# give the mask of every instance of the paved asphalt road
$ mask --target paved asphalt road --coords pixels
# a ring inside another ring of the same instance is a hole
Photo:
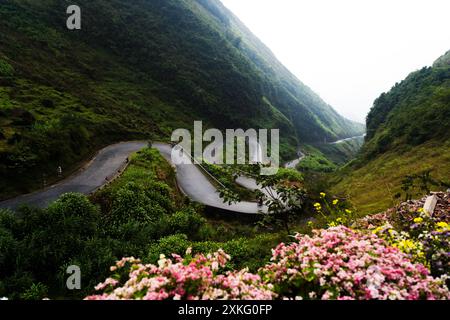
[[[274,189],[270,188],[262,188],[262,186],[258,184],[257,183],[255,179],[244,176],[239,176],[236,180],[235,182],[245,188],[254,191],[258,190],[265,194],[267,197],[272,198],[279,198],[278,194]]]
[[[342,139],[328,144],[339,144],[345,142],[354,140],[361,139],[365,138],[366,134],[358,136],[356,136],[344,139]]]
[[[307,156],[299,150],[298,153],[299,158],[293,160],[285,164],[285,168],[290,169],[295,169],[300,162]]]
[[[83,169],[59,183],[45,189],[29,194],[17,197],[0,203],[0,208],[7,208],[14,209],[23,204],[43,208],[63,194],[69,192],[76,192],[88,194],[94,191],[106,183],[106,177],[110,178],[117,174],[118,170],[122,168],[127,158],[130,154],[139,150],[147,146],[147,142],[125,142],[109,146],[99,151],[96,157]],[[249,202],[242,202],[231,204],[224,203],[220,197],[215,187],[199,168],[196,166],[184,155],[187,164],[181,164],[176,166],[177,172],[177,180],[180,187],[183,192],[194,201],[201,203],[208,206],[222,209],[228,211],[246,214],[266,213],[268,208],[264,206],[260,207],[257,203]],[[153,146],[158,149],[167,161],[171,162],[171,146],[167,144],[155,143]]]
[[[127,157],[132,153],[142,149],[147,146],[147,142],[126,142],[112,145],[101,150],[90,163],[81,170],[70,177],[57,184],[42,190],[5,201],[0,203],[0,208],[6,208],[15,209],[22,204],[43,208],[63,194],[69,192],[75,192],[89,194],[105,184],[105,178],[110,178],[116,175],[119,169],[123,167],[126,162]]]
[[[293,160],[285,164],[285,168],[291,169],[295,169],[297,166],[306,156],[300,149],[298,152],[298,154],[299,158]],[[349,141],[365,138],[364,137],[367,135],[363,134],[365,135],[351,137],[349,138],[342,139],[337,141],[328,143],[329,144],[338,144]]]
[[[189,157],[184,154],[180,156],[185,164],[176,165],[177,173],[177,179],[180,189],[192,200],[208,206],[238,213],[248,214],[267,213],[267,207],[265,206],[260,207],[257,203],[244,201],[232,204],[224,203],[222,197],[221,199],[215,187],[197,166],[193,165]],[[172,149],[170,145],[158,143],[154,143],[153,147],[158,149],[168,162],[172,163],[171,158]]]
[[[147,142],[125,142],[109,146],[101,150],[93,160],[81,170],[70,177],[57,184],[37,192],[17,197],[0,203],[0,208],[6,208],[15,209],[22,204],[25,204],[38,207],[45,207],[64,193],[73,192],[88,194],[96,190],[107,182],[106,178],[110,179],[111,177],[115,176],[124,165],[128,156],[132,153],[140,150],[147,146]],[[248,214],[267,213],[268,210],[266,206],[258,206],[257,203],[244,201],[232,204],[224,203],[222,199],[219,195],[216,188],[205,175],[198,166],[193,165],[190,159],[185,155],[181,155],[185,164],[176,164],[177,176],[177,181],[182,191],[192,200],[208,206],[238,213]],[[156,143],[152,146],[159,150],[166,160],[172,163],[171,158],[172,148],[169,144]],[[254,190],[259,188],[254,180],[244,177],[240,177],[236,182],[248,188]],[[299,152],[299,158],[288,163],[285,167],[290,168],[294,168],[305,156],[303,153]]]

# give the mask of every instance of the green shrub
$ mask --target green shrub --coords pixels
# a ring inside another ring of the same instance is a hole
[[[244,238],[228,241],[223,245],[223,249],[232,257],[233,267],[236,268],[248,268],[252,271],[255,272],[266,263],[270,261],[271,255],[271,248],[276,246],[278,239],[276,235],[264,234],[254,237],[256,238]]]
[[[170,194],[171,190],[165,183],[153,182],[150,185],[146,186],[132,182],[131,181],[117,191],[113,202],[110,220],[113,226],[117,226],[131,220],[143,222],[154,222],[161,218],[165,214],[171,211],[173,207],[173,205]]]
[[[191,208],[189,208],[184,210],[176,212],[168,218],[169,229],[171,233],[182,233],[188,235],[191,239],[197,236],[200,229],[202,227],[206,224],[206,219],[196,212]]]
[[[33,285],[20,296],[24,300],[42,300],[42,299],[47,297],[48,289],[45,285],[41,283],[36,283],[38,284],[31,284]]]
[[[52,203],[48,208],[48,213],[53,217],[67,217],[71,216],[81,218],[85,223],[90,222],[96,222],[99,217],[99,209],[89,201],[89,199],[85,195],[77,193],[67,193],[62,195],[59,199]]]
[[[301,182],[303,181],[303,177],[301,173],[299,171],[292,169],[280,168],[277,173],[276,178],[282,180],[292,182]]]
[[[8,77],[13,76],[14,72],[14,69],[9,63],[2,59],[0,59],[0,76],[4,76]]]
[[[160,255],[163,254],[169,257],[173,253],[175,254],[184,255],[186,251],[191,245],[191,244],[188,240],[187,236],[183,234],[172,235],[161,239],[155,244],[150,246],[148,251],[147,260],[152,263],[156,263],[159,259]]]
[[[14,264],[12,263],[17,255],[18,249],[19,244],[14,237],[11,231],[6,228],[0,227],[0,275],[8,274],[14,271]]]

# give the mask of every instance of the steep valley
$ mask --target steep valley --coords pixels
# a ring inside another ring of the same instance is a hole
[[[203,120],[207,126],[220,129],[235,128],[279,128],[281,132],[281,157],[286,160],[293,158],[300,143],[312,143],[325,140],[332,141],[362,134],[365,126],[344,118],[286,69],[264,45],[229,11],[217,0],[140,0],[131,2],[113,1],[79,1],[83,22],[81,30],[66,30],[66,1],[31,1],[13,0],[0,3],[0,175],[0,198],[28,192],[42,186],[43,175],[48,180],[56,180],[56,167],[63,166],[68,173],[80,162],[105,145],[124,140],[149,138],[166,140],[175,128],[191,128],[194,120]]]

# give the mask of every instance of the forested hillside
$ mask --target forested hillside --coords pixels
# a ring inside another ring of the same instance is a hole
[[[82,30],[70,31],[66,28],[66,8],[72,2],[60,0],[29,1],[25,0],[1,0],[0,5],[0,156],[0,197],[26,192],[41,186],[44,179],[51,181],[56,174],[54,169],[61,165],[66,173],[100,146],[120,140],[152,137],[160,139],[167,137],[175,128],[192,126],[192,120],[203,120],[206,125],[222,128],[280,128],[282,137],[282,157],[288,158],[294,155],[299,142],[332,141],[339,138],[362,134],[363,126],[344,119],[279,63],[270,51],[237,20],[218,0],[197,0],[77,1],[82,10]]]
[[[367,118],[367,131],[365,153],[368,157],[377,155],[400,145],[412,146],[419,145],[432,139],[436,139],[444,141],[450,137],[450,51],[437,61],[433,67],[426,67],[409,75],[404,81],[395,85],[390,92],[382,94],[375,102]]]
[[[375,101],[374,105],[367,118],[367,136],[360,157],[351,164],[342,169],[332,184],[332,191],[347,195],[361,208],[370,212],[380,210],[393,204],[404,197],[404,191],[424,193],[427,187],[433,189],[446,188],[450,181],[450,50],[435,62],[432,67],[427,67],[412,73],[403,81],[395,85],[388,93],[384,93]],[[415,177],[417,181],[411,185],[411,177]]]

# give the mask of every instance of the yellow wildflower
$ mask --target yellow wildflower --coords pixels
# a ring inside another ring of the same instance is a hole
[[[404,239],[406,240],[401,240],[398,244],[398,248],[404,252],[408,253],[412,251],[417,248],[417,246],[415,242],[409,239]]]
[[[383,227],[379,226],[381,227],[378,227],[372,231],[374,235],[375,234],[376,234],[382,231],[383,229]]]
[[[315,203],[314,206],[316,210],[316,211],[320,212],[322,209],[321,204],[319,203]]]
[[[423,222],[423,218],[419,217],[418,217],[414,219],[414,223],[422,223]]]
[[[334,200],[333,201],[333,205],[336,205],[340,202],[338,201],[340,200],[336,199]]]
[[[332,222],[328,224],[328,227],[335,227],[338,225],[334,222]]]
[[[345,211],[347,214],[351,214],[353,212],[351,210],[347,209],[345,209]]]
[[[437,226],[437,231],[441,232],[445,231],[450,230],[448,223],[441,221],[443,222],[439,222],[435,225]]]
[[[323,198],[325,198],[326,194],[322,192],[321,191],[320,196]]]

